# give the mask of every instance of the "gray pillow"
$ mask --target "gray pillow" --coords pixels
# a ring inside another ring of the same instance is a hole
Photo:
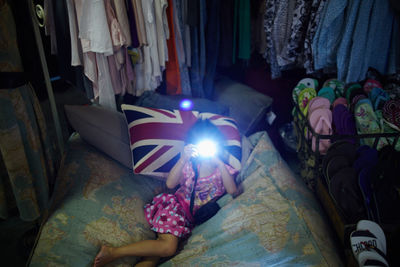
[[[215,85],[215,89],[214,100],[215,100],[229,107],[230,116],[236,120],[240,133],[247,136],[253,133],[259,123],[263,121],[267,112],[273,101],[271,97],[258,92],[250,87],[225,77],[217,81]]]
[[[142,95],[135,103],[134,105],[151,108],[167,109],[169,110],[176,109],[180,109],[180,102],[184,99],[188,99],[192,100],[193,104],[192,109],[201,112],[206,112],[213,113],[226,116],[229,116],[229,108],[226,106],[220,103],[203,98],[194,98],[181,95],[173,95],[175,96],[167,95],[162,95],[158,93],[151,91],[145,91]]]
[[[81,138],[98,149],[128,168],[132,169],[132,157],[130,148],[130,144],[127,125],[125,117],[122,113],[97,106],[65,105],[66,116],[74,129],[76,131],[80,134]]]

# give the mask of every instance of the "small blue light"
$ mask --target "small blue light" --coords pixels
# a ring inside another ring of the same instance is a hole
[[[180,104],[181,109],[186,110],[191,110],[193,105],[192,101],[187,99],[185,99],[181,101]]]

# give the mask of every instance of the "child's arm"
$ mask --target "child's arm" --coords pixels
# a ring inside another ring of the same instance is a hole
[[[237,188],[233,177],[228,171],[224,163],[217,157],[216,159],[218,168],[219,168],[221,173],[223,184],[228,194],[234,195],[237,191]]]
[[[186,146],[185,146],[180,158],[171,170],[168,175],[166,183],[167,187],[171,189],[175,188],[180,182],[180,180],[182,177],[182,170],[184,166],[190,159],[194,152],[193,145],[188,145]]]

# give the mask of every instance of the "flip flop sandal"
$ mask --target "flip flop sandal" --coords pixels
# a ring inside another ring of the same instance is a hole
[[[379,242],[377,237],[367,229],[355,229],[350,235],[351,249],[352,247],[353,254],[357,260],[360,253],[367,250],[371,247],[378,247]]]
[[[377,237],[372,233],[368,230],[356,230],[351,233],[350,237],[350,241],[354,257],[356,258],[360,266],[367,266],[365,265],[369,260],[369,264],[375,263],[379,263],[378,267],[379,266],[389,266],[386,259],[386,254],[380,248],[379,241]]]
[[[354,103],[353,99],[357,96],[360,95],[364,95],[366,99],[368,97],[364,92],[362,88],[358,88],[356,89],[352,91],[351,90],[350,99],[350,103]]]
[[[385,123],[385,121],[383,117],[382,110],[376,110],[375,113],[376,116],[381,129],[383,133],[387,133],[388,132],[387,129],[388,128],[390,128],[390,126],[388,127],[387,123]]]
[[[337,79],[333,78],[331,79],[329,79],[324,82],[322,86],[323,87],[332,87],[330,88],[335,89],[336,86],[335,81]]]
[[[356,95],[354,98],[353,96],[352,103],[351,102],[352,106],[355,106],[358,102],[359,101],[362,99],[366,99],[367,97],[366,95],[362,94],[360,95]]]
[[[340,134],[353,136],[357,134],[356,125],[354,120],[354,116],[349,113],[347,113],[343,118],[342,126],[342,130],[340,133]],[[350,143],[355,144],[357,143],[357,139],[356,138],[348,137],[345,140],[349,142]]]
[[[354,114],[356,121],[356,126],[359,133],[378,133],[381,131],[380,130],[376,115],[373,110],[372,104],[370,100],[366,98],[367,99],[360,99],[355,106],[354,110]]]
[[[330,87],[334,90],[336,99],[337,98],[342,97],[344,94],[345,89],[345,85],[343,82],[336,79],[328,79],[323,85],[323,87]]]
[[[348,110],[347,112],[342,115],[342,126],[341,134],[348,135],[356,135],[357,133],[354,117]],[[345,139],[352,143],[354,144],[358,141],[354,138],[350,138]]]
[[[334,153],[334,151],[342,151],[343,149],[343,147],[350,146],[352,146],[352,144],[350,144],[345,140],[339,140],[337,141],[332,144],[327,152],[328,153]]]
[[[333,103],[336,98],[335,92],[333,91],[335,90],[330,87],[324,87],[318,91],[318,96],[326,98],[331,102],[329,103]]]
[[[329,161],[325,170],[324,171],[324,177],[325,175],[327,185],[330,185],[331,178],[334,177],[335,174],[342,169],[346,168],[351,167],[351,164],[346,156],[342,155],[335,155],[337,156],[333,156]]]
[[[336,205],[341,212],[345,218],[346,222],[350,223],[350,224],[358,222],[361,219],[366,217],[364,204],[363,203],[363,199],[357,182],[358,178],[356,171],[351,167],[340,169],[330,180],[329,192]]]
[[[298,97],[298,104],[301,112],[305,115],[307,115],[309,105],[310,100],[316,97],[316,93],[315,89],[311,88],[304,88],[300,93]]]
[[[372,180],[373,172],[372,167],[367,165],[360,171],[359,176],[358,182],[360,187],[360,190],[364,199],[364,204],[367,212],[368,218],[368,219],[372,220],[379,221],[379,215],[378,208],[376,205],[374,193],[372,186]]]
[[[333,119],[333,123],[335,127],[335,132],[338,134],[344,134],[344,128],[343,126],[345,122],[343,119],[344,117],[348,112],[347,108],[343,105],[337,105],[333,110],[332,115]]]
[[[311,126],[316,134],[323,135],[331,135],[332,133],[332,112],[328,109],[324,109],[320,108],[315,110],[310,114],[309,121]],[[326,152],[330,145],[330,139],[324,139],[319,141],[319,149],[318,149],[321,154],[326,154]],[[316,138],[314,135],[312,138],[312,150],[316,152]]]
[[[363,267],[385,267],[389,265],[385,265],[385,263],[379,260],[375,259],[367,259],[364,264]]]
[[[385,102],[389,100],[389,96],[383,89],[376,87],[372,89],[373,90],[369,93],[369,97],[371,101],[373,104],[374,110],[377,110],[382,108]]]
[[[369,220],[360,220],[357,224],[357,230],[367,230],[373,234],[378,240],[379,245],[377,246],[386,256],[387,251],[386,244],[386,238],[384,232],[380,226],[376,222]]]
[[[360,84],[356,83],[352,83],[354,84],[351,84],[346,88],[345,93],[345,97],[348,103],[351,103],[350,96],[353,91],[358,89],[362,88]]]
[[[383,107],[383,113],[382,113],[385,120],[390,126],[399,131],[400,131],[400,100],[388,100]]]
[[[379,81],[371,79],[368,79],[364,84],[363,89],[366,94],[369,94],[373,89],[374,88],[378,88],[382,89],[383,87],[381,83]]]
[[[348,163],[352,165],[356,158],[357,153],[357,149],[355,145],[351,143],[346,140],[341,140],[333,143],[328,149],[326,156],[323,158],[322,165],[323,170],[326,170],[330,159],[336,156],[344,156],[348,159]]]
[[[380,121],[381,125],[382,132],[387,133],[399,133],[399,131],[394,128],[393,125],[391,127],[387,122],[387,121],[383,119],[383,115],[378,113],[377,116]],[[389,144],[393,145],[394,142],[396,138],[394,137],[387,137],[386,140],[387,140]],[[395,145],[395,150],[400,151],[400,141],[399,139]]]
[[[358,95],[357,95],[352,98],[352,100],[351,105],[354,106],[362,99],[366,99],[367,97],[366,95],[362,94]]]
[[[356,134],[355,129],[354,117],[347,109],[346,112],[342,114],[342,126],[341,133],[351,135]],[[351,141],[354,142],[354,140]]]
[[[355,107],[358,103],[359,101],[363,99],[367,99],[367,96],[363,95],[359,95],[355,96],[352,100],[352,102],[350,106],[350,109],[353,113],[355,108]]]
[[[358,158],[354,161],[353,166],[357,173],[359,174],[364,167],[365,169],[365,166],[375,166],[378,161],[378,151],[375,149],[370,147],[366,148],[365,147],[367,146],[364,146],[360,147],[362,150],[359,149],[357,155],[358,153]]]
[[[365,97],[366,98],[362,98],[357,101],[357,103],[355,103],[355,108],[356,108],[362,104],[368,104],[371,108],[372,111],[373,109],[371,100]]]
[[[339,97],[343,97],[345,92],[345,83],[341,81],[337,80],[336,79],[336,84],[335,93],[337,98]]]
[[[323,97],[319,97],[317,96],[310,100],[308,110],[308,115],[309,115],[315,110],[321,108],[326,109],[330,109],[330,104],[329,100]]]
[[[330,108],[330,104],[329,100],[326,99],[321,97],[315,97],[310,100],[306,109],[306,113],[308,119],[309,117],[309,115],[316,109],[323,108],[328,109]],[[310,138],[311,132],[308,132],[309,130],[307,126],[305,129],[304,127],[304,136],[307,136],[305,137]],[[311,107],[311,111],[310,109]]]
[[[333,108],[334,108],[338,105],[343,105],[347,107],[348,105],[346,98],[342,97],[340,97],[336,99],[333,103]]]
[[[372,247],[368,247],[367,245],[367,250],[360,252],[357,258],[358,263],[362,266],[364,267],[368,266],[389,267],[386,257],[378,248]]]
[[[356,151],[356,158],[359,158],[360,157],[369,150],[371,149],[371,147],[367,145],[363,145],[359,147],[358,147]]]
[[[300,92],[306,88],[313,88],[315,91],[318,87],[318,81],[314,79],[310,78],[306,78],[301,80],[300,80],[295,88],[293,89],[292,94],[293,101],[296,103],[298,103],[298,99]]]
[[[322,116],[319,122],[314,130],[315,130],[317,134],[326,135],[331,135],[332,133],[331,123],[325,118],[323,117]],[[323,155],[325,155],[328,148],[329,148],[331,141],[330,139],[320,139],[318,147],[319,152]],[[313,137],[312,142],[312,147],[313,151],[316,151],[317,147],[316,141],[316,137]]]
[[[377,117],[381,130],[384,133],[399,133],[399,130],[394,129],[397,127],[394,125],[390,126],[390,125],[383,117],[382,110],[376,110],[375,113]],[[388,142],[386,143],[393,145],[395,140],[395,137],[387,137],[384,139]],[[400,142],[398,141],[395,145],[395,149],[399,151],[400,151]]]
[[[372,105],[369,99],[361,99],[356,105],[354,112],[357,130],[358,134],[376,134],[381,132],[380,126],[376,115],[373,110]],[[375,142],[375,138],[363,138],[360,143],[373,147]],[[383,138],[379,138],[378,144],[377,148],[379,149],[386,145],[387,145],[387,141]]]

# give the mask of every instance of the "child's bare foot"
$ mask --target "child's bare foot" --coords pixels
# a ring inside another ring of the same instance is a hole
[[[100,267],[112,261],[113,259],[112,252],[112,248],[104,245],[103,244],[100,251],[95,258],[94,263],[94,267]]]

